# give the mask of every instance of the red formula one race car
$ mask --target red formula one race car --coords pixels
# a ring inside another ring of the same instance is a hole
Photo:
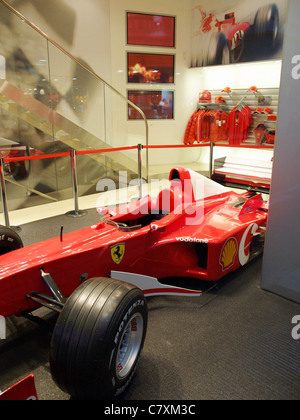
[[[22,400],[27,401],[33,400],[34,401],[38,400],[38,396],[37,396],[35,384],[33,375],[29,375],[2,393],[0,390],[0,401],[18,401]]]
[[[268,207],[259,194],[249,192],[238,194],[195,172],[178,166],[170,171],[170,186],[153,198],[149,197],[112,209],[100,208],[101,218],[99,223],[90,227],[33,245],[14,250],[0,257],[0,314],[4,317],[23,314],[41,306],[45,306],[60,313],[53,333],[50,351],[50,365],[53,378],[61,388],[76,398],[112,398],[126,389],[134,373],[145,338],[147,322],[147,307],[145,297],[160,294],[200,296],[203,281],[210,285],[232,271],[246,264],[255,254],[265,235]],[[1,236],[3,252],[21,246],[17,235],[6,228],[2,228]],[[190,278],[194,283],[193,291],[186,287]],[[187,283],[174,284],[173,279],[180,278]]]
[[[246,61],[256,61],[259,56],[259,51],[262,47],[269,54],[275,47],[278,40],[280,27],[279,12],[277,5],[274,3],[259,7],[255,14],[254,19],[242,22],[237,22],[235,16],[235,12],[227,13],[224,20],[218,20],[214,14],[208,14],[203,10],[202,6],[197,6],[193,11],[193,34],[192,57],[191,67],[197,67],[235,63],[239,62],[246,48],[247,41],[251,50],[255,50],[255,56]]]

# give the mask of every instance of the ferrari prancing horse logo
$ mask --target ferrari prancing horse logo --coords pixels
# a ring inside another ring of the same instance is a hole
[[[125,252],[125,243],[120,243],[111,247],[111,255],[112,259],[116,264],[120,264],[124,256]]]

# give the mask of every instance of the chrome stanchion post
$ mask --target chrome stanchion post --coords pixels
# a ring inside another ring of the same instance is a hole
[[[1,187],[1,193],[2,197],[3,211],[5,222],[6,227],[10,227],[8,211],[6,196],[6,191],[4,175],[4,163],[2,157],[0,160],[0,169]]]
[[[214,143],[212,142],[210,142],[210,153],[209,170],[209,176],[211,177],[213,173],[213,157],[214,147]]]
[[[139,192],[139,199],[142,199],[142,152],[143,146],[142,144],[138,144],[138,174]]]
[[[72,149],[70,152],[71,162],[72,179],[73,189],[73,193],[75,206],[75,210],[74,211],[70,211],[66,213],[66,216],[75,217],[79,217],[87,214],[87,211],[81,210],[79,210],[78,199],[78,189],[77,180],[76,159],[76,151]]]

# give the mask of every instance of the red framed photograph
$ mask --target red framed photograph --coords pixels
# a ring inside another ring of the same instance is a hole
[[[174,119],[174,113],[173,109],[174,103],[174,92],[169,90],[159,90],[155,91],[145,90],[128,90],[128,99],[137,106],[143,111],[147,119]],[[129,105],[128,108],[128,120],[135,120],[142,119],[141,115],[136,109]]]
[[[141,45],[167,47],[174,48],[175,46],[175,17],[170,16],[147,14],[127,12],[127,45]]]
[[[174,55],[155,54],[143,53],[127,53],[128,73],[128,83],[159,83],[174,84]]]

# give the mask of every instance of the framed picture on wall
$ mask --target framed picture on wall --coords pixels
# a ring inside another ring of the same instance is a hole
[[[128,83],[160,83],[174,84],[174,55],[155,54],[145,53],[127,53],[128,75]]]
[[[141,45],[167,47],[174,48],[175,46],[175,17],[171,16],[158,15],[138,13],[131,12],[127,12],[127,45]]]
[[[128,90],[128,99],[142,110],[145,114],[147,119],[174,119],[174,91],[166,90],[158,90],[154,91],[146,90]],[[129,105],[128,108],[128,120],[136,120],[143,119],[141,115],[136,109]]]

